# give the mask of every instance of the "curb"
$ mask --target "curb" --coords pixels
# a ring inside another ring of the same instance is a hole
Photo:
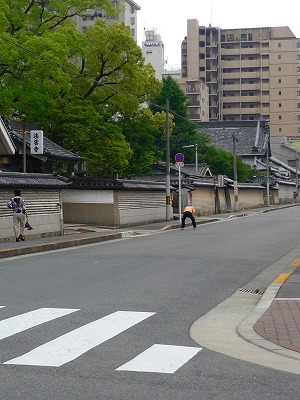
[[[79,238],[60,242],[50,242],[36,245],[28,247],[7,249],[0,250],[0,259],[10,257],[18,256],[27,254],[31,254],[48,251],[60,249],[82,245],[90,244],[112,240],[119,239],[123,237],[123,232],[108,234],[100,236]]]
[[[221,220],[218,218],[214,218],[212,219],[202,220],[198,221],[196,220],[197,227],[199,225],[200,225],[208,223],[217,222]],[[180,225],[179,223],[177,224],[173,224],[167,225],[164,227],[160,229],[162,231],[174,229],[178,229],[182,227]],[[186,226],[192,226],[192,223],[190,222],[186,222]]]
[[[52,242],[44,243],[26,247],[18,248],[13,248],[0,250],[0,259],[11,257],[19,256],[29,254],[33,254],[47,251],[56,250],[83,245],[98,243],[118,239],[132,237],[132,233],[135,231],[126,231],[124,232],[119,232],[102,235],[98,236],[90,237],[85,237],[73,239],[57,242]],[[158,231],[162,231],[181,228],[179,224],[170,224],[158,230]],[[213,222],[220,221],[214,218],[203,221],[197,221],[197,225]],[[186,226],[192,226],[192,223],[187,223]]]
[[[282,285],[287,279],[295,270],[294,266],[290,266],[277,277],[267,289],[258,304],[255,308],[237,327],[237,332],[241,338],[254,345],[262,348],[269,351],[286,357],[295,359],[300,361],[300,353],[287,349],[269,341],[265,339],[256,333],[254,329],[255,324],[261,316],[265,313],[272,303],[276,296],[279,290]]]

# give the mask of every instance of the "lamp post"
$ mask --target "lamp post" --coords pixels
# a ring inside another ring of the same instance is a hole
[[[196,175],[198,175],[198,143],[194,144],[182,146],[184,148],[190,148],[195,147],[195,163]]]
[[[236,140],[237,142],[236,134],[234,133],[232,134],[233,142],[233,158],[234,176],[234,211],[238,211],[238,193],[237,176],[237,167],[236,148]]]
[[[170,221],[171,217],[171,203],[170,198],[171,200],[170,191],[170,142],[169,121],[169,99],[166,99],[166,221]]]

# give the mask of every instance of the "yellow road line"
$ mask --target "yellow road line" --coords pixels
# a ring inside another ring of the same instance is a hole
[[[8,249],[4,249],[0,250],[0,252],[4,252],[14,250],[16,250],[16,248],[6,248]]]
[[[300,266],[300,260],[298,259],[296,259],[294,260],[290,263],[291,268],[292,267],[296,267]]]
[[[291,274],[292,273],[283,273],[279,275],[273,282],[274,283],[284,283]]]
[[[34,246],[37,247],[41,247],[49,245],[52,245],[56,243],[54,242],[47,242],[49,243],[38,244]]]

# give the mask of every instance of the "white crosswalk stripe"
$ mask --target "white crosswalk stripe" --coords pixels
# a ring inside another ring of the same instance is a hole
[[[137,312],[119,311],[76,329],[45,344],[40,346],[25,354],[4,363],[5,364],[31,365],[42,366],[49,366],[58,367],[75,359],[89,350],[106,341],[142,321],[155,314],[150,312]]]
[[[59,367],[77,358],[93,348],[109,340],[139,323],[154,315],[154,312],[118,311],[73,330],[33,349],[27,353],[7,361],[3,364],[20,365],[26,365],[55,367]],[[177,346],[159,344],[155,344],[115,370],[119,371],[150,372],[170,374],[175,372],[203,349],[199,347]],[[80,310],[76,309],[54,308],[42,308],[5,319],[0,322],[0,340],[4,339],[50,321],[57,319]],[[6,306],[0,306],[1,309]]]
[[[41,308],[36,310],[32,311],[13,317],[0,321],[0,340],[21,332],[36,326],[63,316],[67,315],[79,310],[77,309],[47,308]]]
[[[198,353],[202,348],[182,346],[178,346],[155,344],[133,359],[120,367],[116,369],[119,370],[140,372],[172,373],[177,371],[182,366]]]

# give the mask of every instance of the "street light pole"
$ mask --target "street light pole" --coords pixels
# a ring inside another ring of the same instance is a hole
[[[238,194],[237,177],[237,168],[236,149],[236,141],[237,141],[235,132],[232,134],[233,142],[233,158],[234,176],[234,211],[238,211]]]
[[[184,148],[188,148],[195,147],[195,171],[197,176],[198,174],[198,143],[195,144],[182,146]]]
[[[166,99],[166,221],[170,221],[171,217],[171,204],[170,197],[171,192],[170,187],[170,143],[169,122],[169,99]]]

